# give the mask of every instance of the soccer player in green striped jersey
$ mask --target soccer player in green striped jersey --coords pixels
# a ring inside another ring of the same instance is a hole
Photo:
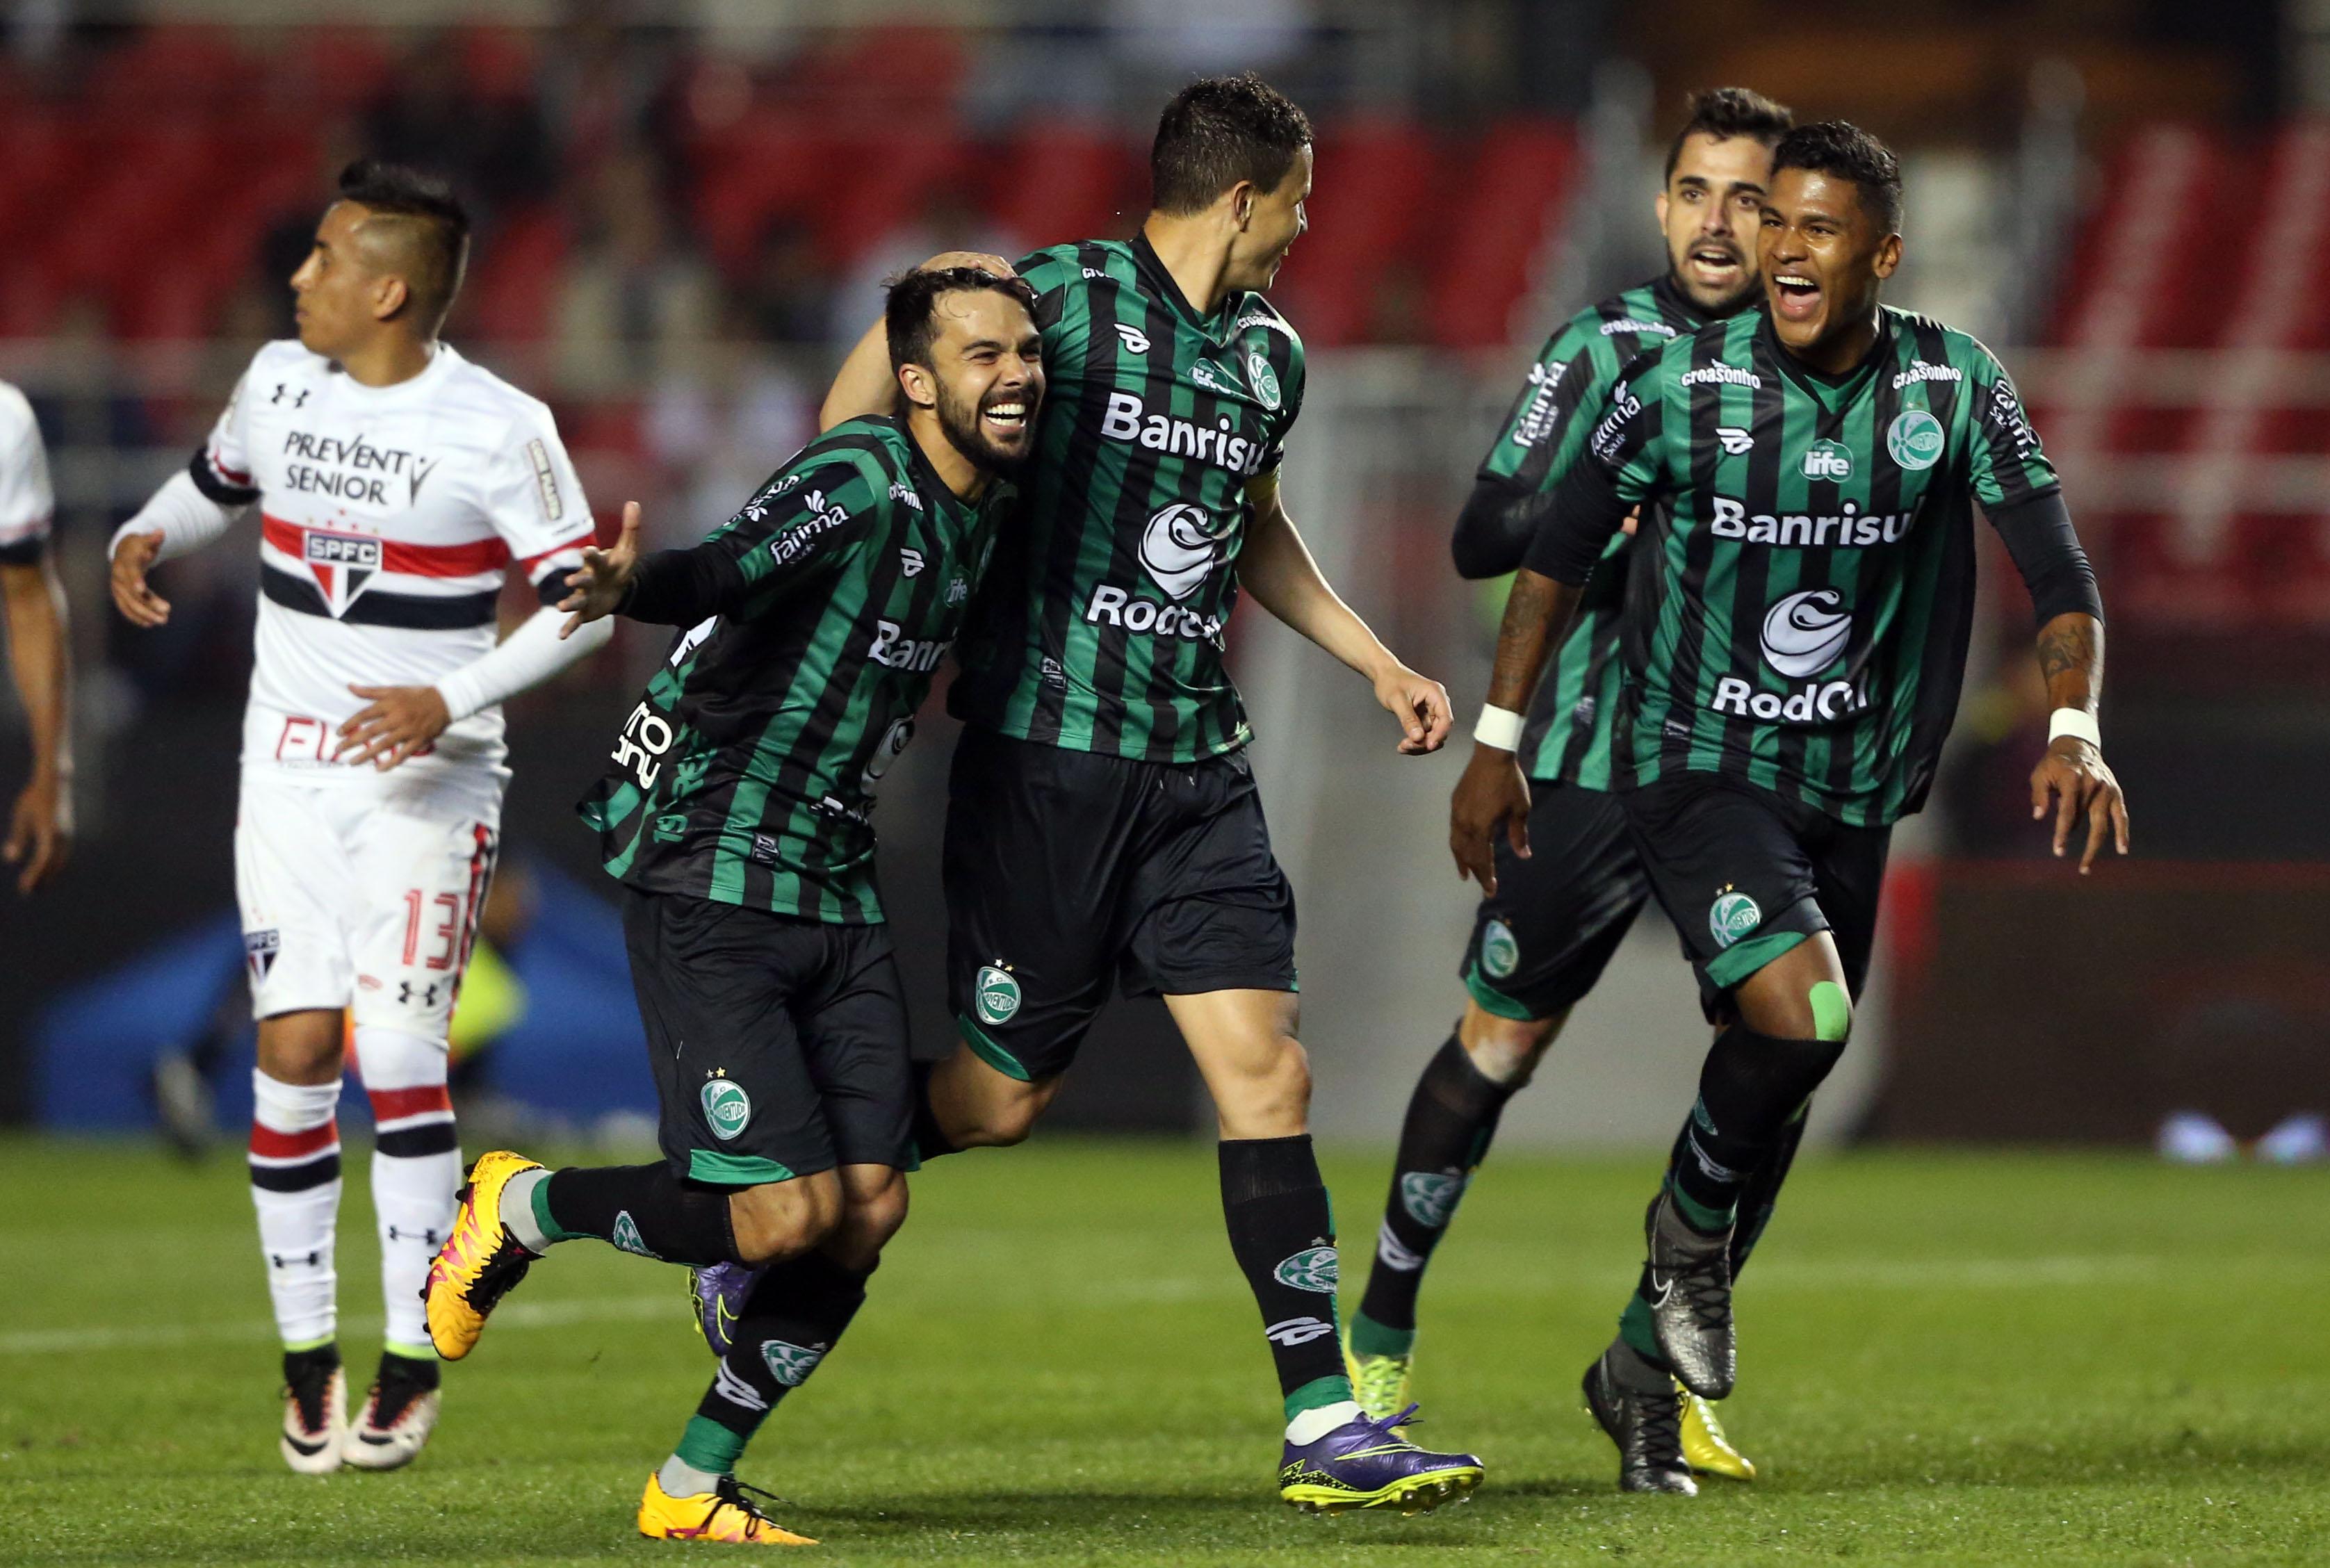
[[[736,1483],[734,1463],[772,1407],[809,1376],[856,1314],[882,1248],[905,1218],[913,1119],[905,1009],[874,877],[873,797],[960,625],[1013,498],[1004,476],[1030,451],[1044,382],[1033,296],[1024,281],[965,269],[909,273],[890,289],[885,325],[896,412],[847,420],[795,455],[731,521],[695,548],[639,555],[637,506],[627,508],[622,540],[568,578],[569,628],[611,614],[686,628],[617,734],[607,774],[581,807],[623,893],[625,936],[661,1108],[662,1160],[647,1166],[552,1172],[506,1150],[479,1159],[427,1288],[431,1335],[448,1360],[468,1355],[495,1304],[552,1243],[589,1236],[643,1256],[706,1267],[758,1268],[708,1388],[671,1457],[646,1484],[638,1526],[650,1537],[796,1544]]]
[[[1531,831],[1540,853],[1527,860],[1499,846],[1496,893],[1482,900],[1460,970],[1468,996],[1457,1027],[1425,1064],[1408,1103],[1366,1293],[1349,1327],[1350,1361],[1362,1403],[1374,1414],[1405,1404],[1414,1363],[1417,1296],[1431,1257],[1488,1148],[1505,1102],[1527,1082],[1574,1006],[1590,991],[1649,896],[1649,884],[1627,836],[1624,809],[1608,789],[1612,717],[1617,704],[1619,623],[1632,529],[1615,537],[1532,706],[1519,751],[1532,793]],[[1548,339],[1486,457],[1454,529],[1454,552],[1460,572],[1476,580],[1512,572],[1623,368],[1640,354],[1760,303],[1752,252],[1774,146],[1792,122],[1786,108],[1735,86],[1700,95],[1670,148],[1655,207],[1668,261],[1660,277],[1581,310]],[[1729,1445],[1706,1402],[1672,1391],[1682,1404],[1673,1432],[1682,1450],[1622,1468],[1624,1486],[1689,1487],[1689,1468],[1751,1479],[1754,1467]],[[1739,1227],[1735,1270],[1756,1233],[1753,1224]],[[1791,1143],[1772,1162],[1784,1169]]]
[[[2051,467],[2005,372],[1972,337],[1879,302],[1901,257],[1899,173],[1890,151],[1850,124],[1828,122],[1793,129],[1777,146],[1757,246],[1768,311],[1713,324],[1635,361],[1612,389],[1515,577],[1478,742],[1452,802],[1451,844],[1461,873],[1495,887],[1494,831],[1526,855],[1531,794],[1510,741],[1552,638],[1565,632],[1606,543],[1637,506],[1644,521],[1622,617],[1623,675],[1610,772],[1654,893],[1683,937],[1716,1034],[1672,1169],[1645,1217],[1647,1260],[1615,1338],[1585,1379],[1596,1414],[1625,1431],[1648,1420],[1631,1392],[1668,1372],[1703,1398],[1728,1394],[1738,1373],[1729,1252],[1747,1189],[1842,1052],[1869,959],[1890,824],[1921,807],[1956,704],[1974,607],[1975,503],[2004,541],[2038,609],[2038,653],[2054,709],[2050,744],[2031,776],[2034,817],[2053,803],[2056,854],[2085,816],[2084,874],[2107,841],[2127,852],[2126,806],[2100,750],[2101,601]]]
[[[951,987],[962,1046],[929,1071],[915,1134],[922,1157],[1022,1140],[1056,1093],[1113,979],[1127,994],[1163,996],[1219,1113],[1221,1194],[1233,1252],[1255,1294],[1286,1420],[1279,1495],[1298,1507],[1432,1507],[1476,1485],[1482,1472],[1472,1456],[1425,1454],[1359,1410],[1341,1360],[1332,1214],[1308,1134],[1309,1067],[1298,1040],[1293,891],[1274,858],[1245,750],[1251,730],[1225,665],[1225,629],[1240,590],[1363,675],[1401,726],[1400,751],[1430,752],[1444,735],[1444,692],[1394,657],[1325,582],[1289,517],[1278,486],[1281,453],[1303,399],[1305,365],[1295,331],[1263,294],[1305,228],[1313,137],[1299,108],[1252,75],[1194,82],[1164,109],[1151,152],[1152,211],[1130,241],[1090,241],[1037,250],[1018,268],[1036,289],[1051,387],[1024,487],[1028,506],[967,626],[950,709],[967,723],[953,761],[944,855]],[[847,365],[826,405],[829,419],[864,408],[871,341]]]

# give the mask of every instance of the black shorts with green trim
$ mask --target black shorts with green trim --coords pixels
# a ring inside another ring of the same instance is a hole
[[[673,1172],[686,1178],[733,1187],[778,1182],[855,1163],[912,1168],[912,1099],[906,1011],[886,925],[834,924],[684,895],[658,894],[626,886],[622,901],[625,940],[659,1102],[659,1142]]]
[[[965,1043],[992,1067],[1025,1082],[1051,1079],[1069,1067],[1113,979],[1127,997],[1194,995],[1226,989],[1296,990],[1294,902],[1290,884],[1274,858],[1249,760],[1241,751],[1186,765],[1131,760],[1013,739],[975,727],[963,731],[952,763],[942,865],[949,923],[949,997]]]
[[[1820,930],[1831,931],[1852,997],[1860,997],[1871,962],[1890,828],[1843,825],[1816,809],[1737,779],[1700,771],[1669,775],[1622,796],[1634,843],[1660,903],[1674,924],[1700,984],[1702,1006],[1711,1023],[1730,1016],[1729,992],[1756,971]]]
[[[1481,900],[1460,974],[1473,999],[1483,1010],[1502,1017],[1530,1022],[1557,1016],[1590,992],[1649,897],[1650,884],[1633,845],[1624,803],[1615,796],[1556,781],[1532,779],[1528,832],[1532,853],[1526,860],[1516,855],[1501,828],[1492,836],[1498,892]]]

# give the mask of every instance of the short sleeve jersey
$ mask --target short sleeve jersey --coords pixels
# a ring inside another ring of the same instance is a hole
[[[1478,471],[1477,480],[1534,495],[1554,492],[1581,449],[1607,391],[1630,361],[1699,327],[1706,317],[1667,277],[1611,297],[1575,315],[1547,340]],[[1614,539],[1591,581],[1570,630],[1555,652],[1528,717],[1519,757],[1530,778],[1608,788],[1611,726],[1619,690],[1619,622],[1630,539],[1623,534]]]
[[[1303,350],[1291,326],[1261,295],[1239,291],[1200,317],[1144,239],[1060,245],[1026,257],[1018,269],[1037,293],[1047,383],[1034,456],[1023,479],[1025,522],[1002,543],[990,589],[974,607],[949,706],[959,718],[1018,739],[1133,759],[1183,762],[1226,752],[1251,739],[1243,704],[1225,666],[1225,632],[1237,595],[1235,567],[1249,516],[1247,482],[1277,468],[1303,394]]]
[[[889,417],[845,420],[804,449],[697,550],[715,558],[721,610],[684,632],[621,724],[605,775],[579,808],[600,835],[606,870],[635,886],[847,925],[882,921],[871,816],[876,782],[912,738],[916,714],[987,566],[999,519],[1015,505],[1010,486],[997,482],[973,505],[959,500],[933,471],[901,422]]]
[[[222,505],[260,509],[260,598],[243,746],[243,766],[326,783],[369,775],[332,760],[337,726],[365,704],[350,685],[429,685],[489,652],[497,639],[497,605],[507,573],[516,569],[552,604],[593,534],[592,516],[548,408],[441,344],[421,373],[388,387],[367,387],[294,340],[262,346],[189,468],[198,488]],[[451,724],[428,752],[400,765],[419,772],[463,768],[498,770],[506,750],[497,705]]]
[[[39,428],[29,402],[14,385],[0,381],[0,565],[37,562],[47,547],[54,507],[49,469]]]
[[[1873,351],[1850,373],[1823,377],[1787,355],[1761,311],[1710,326],[1634,363],[1610,392],[1556,507],[1616,513],[1626,503],[1645,506],[1623,616],[1625,676],[1614,771],[1620,789],[1680,770],[1738,776],[1853,825],[1887,824],[1921,806],[1956,707],[1975,603],[1974,502],[1997,508],[2052,493],[2058,482],[2008,374],[1983,345],[1929,318],[1886,307]]]

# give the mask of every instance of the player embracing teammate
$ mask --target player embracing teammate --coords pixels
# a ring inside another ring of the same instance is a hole
[[[554,601],[592,532],[592,515],[547,409],[438,341],[467,263],[468,219],[442,184],[393,166],[357,163],[346,170],[293,282],[299,336],[259,350],[204,447],[112,540],[112,597],[133,625],[160,626],[170,608],[147,583],[148,567],[212,543],[254,505],[260,512],[260,585],[235,840],[236,880],[258,1037],[249,1175],[284,1359],[283,1459],[297,1471],[395,1468],[417,1453],[437,1419],[439,1374],[418,1293],[432,1257],[450,1232],[461,1165],[447,1087],[448,1025],[495,862],[507,770],[500,704],[603,643],[611,628],[562,642]],[[372,1171],[386,1317],[386,1348],[357,1420],[349,1423],[336,1334],[335,1234],[341,1185],[337,1122],[346,1016],[377,1132]],[[497,646],[497,600],[512,569],[537,587],[545,603]]]
[[[1844,1050],[1871,951],[1890,826],[1922,806],[1956,706],[1975,605],[1975,503],[2002,537],[2037,608],[2039,657],[2053,709],[2049,746],[2031,776],[2033,818],[2052,810],[2058,855],[2085,817],[2084,874],[2107,841],[2127,852],[2127,813],[2100,749],[2101,603],[2053,472],[2003,368],[1972,337],[1879,301],[1901,257],[1901,186],[1893,154],[1857,127],[1829,121],[1794,128],[1776,146],[1757,240],[1766,308],[1712,323],[1637,358],[1590,411],[1590,434],[1533,531],[1509,600],[1476,746],[1451,804],[1451,845],[1460,870],[1497,895],[1496,832],[1528,856],[1533,795],[1517,751],[1545,656],[1569,629],[1609,545],[1631,514],[1641,517],[1620,622],[1622,665],[1608,775],[1650,887],[1681,933],[1716,1034],[1667,1173],[1644,1220],[1647,1258],[1614,1341],[1585,1374],[1587,1403],[1619,1448],[1624,1487],[1689,1492],[1675,1385],[1719,1400],[1735,1384],[1734,1257],[1762,1221],[1759,1178],[1784,1167],[1809,1100]]]

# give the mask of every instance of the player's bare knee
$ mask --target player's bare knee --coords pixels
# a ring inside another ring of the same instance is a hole
[[[823,1244],[842,1221],[844,1206],[838,1184],[826,1172],[821,1179],[811,1177],[745,1188],[730,1195],[730,1220],[739,1261],[756,1268],[796,1256]]]
[[[327,1082],[341,1075],[345,1039],[341,1014],[336,1010],[308,1010],[270,1016],[259,1022],[256,1058],[260,1071],[278,1082],[305,1086]]]
[[[1459,1042],[1476,1071],[1491,1082],[1514,1090],[1525,1085],[1556,1037],[1567,1015],[1566,1012],[1543,1019],[1511,1019],[1492,1014],[1475,1005],[1469,1005],[1458,1030]]]
[[[823,1244],[824,1252],[855,1272],[872,1270],[885,1247],[904,1225],[908,1213],[908,1187],[902,1172],[888,1171],[889,1179],[871,1185],[848,1184],[844,1214]]]
[[[1305,1050],[1292,1035],[1278,1035],[1269,1048],[1257,1053],[1233,1072],[1216,1075],[1214,1088],[1222,1136],[1231,1139],[1299,1136],[1306,1130],[1312,1081]]]

